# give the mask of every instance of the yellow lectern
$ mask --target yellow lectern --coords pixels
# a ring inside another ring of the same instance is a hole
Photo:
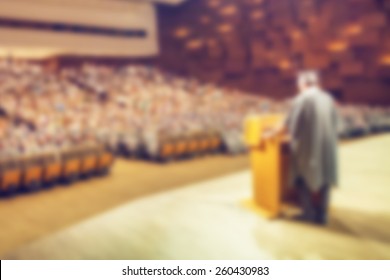
[[[249,207],[267,218],[274,218],[280,215],[282,208],[282,203],[288,199],[290,195],[287,190],[287,179],[288,155],[287,140],[285,136],[278,136],[271,139],[262,140],[263,133],[281,123],[283,120],[283,115],[266,115],[262,116],[257,116],[248,118],[245,123],[245,141],[249,149],[253,180],[253,198],[244,202],[245,206]]]

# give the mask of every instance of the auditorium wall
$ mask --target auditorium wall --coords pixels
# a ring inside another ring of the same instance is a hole
[[[146,1],[138,2],[134,1],[72,0],[1,0],[0,5],[0,55],[5,56],[10,55],[16,57],[45,57],[54,55],[81,56],[85,55],[94,56],[119,57],[150,57],[158,55],[159,50],[158,43],[155,5]]]
[[[359,103],[390,104],[390,31],[389,26],[390,0],[240,0],[190,0],[177,7],[159,6],[160,43],[161,53],[157,63],[162,67],[177,73],[194,76],[202,80],[281,98],[291,95],[295,90],[295,73],[301,69],[316,69],[320,71],[326,88],[342,101]]]

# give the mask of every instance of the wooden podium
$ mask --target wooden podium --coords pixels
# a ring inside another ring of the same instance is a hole
[[[263,116],[256,116],[248,118],[245,123],[245,141],[249,149],[252,173],[253,189],[253,198],[243,202],[245,207],[255,211],[265,217],[270,218],[275,218],[279,216],[286,207],[287,203],[292,203],[294,199],[294,195],[287,185],[288,181],[288,165],[289,158],[288,139],[284,136],[278,136],[272,139],[262,141],[262,137],[263,133],[279,124],[283,119],[283,115],[265,115]]]

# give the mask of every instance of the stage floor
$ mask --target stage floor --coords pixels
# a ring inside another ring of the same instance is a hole
[[[191,183],[203,181],[248,168],[248,159],[246,155],[232,157],[223,155],[210,155],[189,160],[160,164],[150,162],[118,159],[115,163],[109,176],[77,182],[69,186],[65,185],[59,185],[53,188],[42,190],[35,193],[18,195],[13,197],[0,199],[0,256],[18,247],[56,232],[139,198],[154,194],[171,190]]]
[[[251,196],[251,175],[249,169],[206,181],[183,186],[179,188],[135,200],[101,214],[29,243],[2,255],[6,259],[390,259],[390,133],[343,144],[340,150],[340,187],[334,190],[332,194],[329,226],[323,227],[305,224],[285,219],[269,221],[242,207],[241,201]]]

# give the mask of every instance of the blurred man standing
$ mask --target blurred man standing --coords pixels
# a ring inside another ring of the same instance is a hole
[[[322,224],[327,224],[327,218],[329,195],[330,187],[337,184],[337,116],[335,104],[331,96],[326,92],[320,88],[318,74],[313,71],[307,71],[299,74],[298,79],[298,85],[299,91],[298,95],[294,97],[291,107],[285,122],[278,132],[284,131],[288,133],[291,139],[291,185],[296,187],[300,203],[303,210],[303,215],[299,217],[302,220]]]

